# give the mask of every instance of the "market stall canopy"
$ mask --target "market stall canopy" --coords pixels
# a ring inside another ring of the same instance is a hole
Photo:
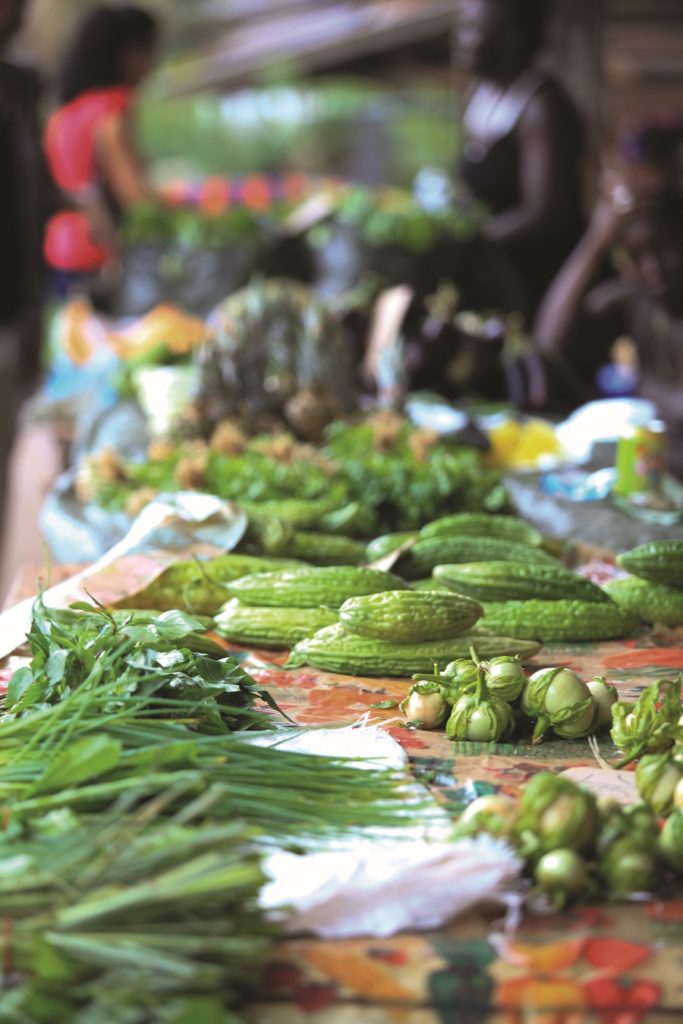
[[[249,2],[239,0],[231,5],[215,2],[183,6],[181,13],[188,32],[204,41],[204,54],[179,58],[159,76],[158,87],[167,96],[208,90],[226,90],[249,85],[273,68],[285,65],[307,74],[354,69],[371,60],[424,44],[436,43],[444,67],[448,62],[448,41],[456,7],[454,0],[360,0],[322,4],[304,0],[278,0]],[[183,34],[183,24],[177,24],[176,35]],[[214,40],[207,47],[206,39]]]

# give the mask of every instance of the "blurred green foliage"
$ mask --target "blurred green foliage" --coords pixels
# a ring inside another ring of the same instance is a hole
[[[239,175],[255,172],[276,173],[294,170],[312,174],[343,175],[357,146],[361,123],[377,124],[377,144],[387,144],[388,184],[409,185],[419,169],[427,164],[450,170],[454,166],[460,146],[453,96],[447,89],[436,87],[417,87],[408,91],[386,91],[359,80],[271,86],[222,96],[209,93],[173,99],[146,96],[140,105],[139,124],[143,149],[162,175],[165,168],[187,176],[207,174]]]

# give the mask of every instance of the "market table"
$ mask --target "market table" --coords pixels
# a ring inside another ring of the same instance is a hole
[[[265,977],[262,997],[248,1016],[256,1024],[483,1024],[661,1024],[683,1021],[683,901],[662,900],[628,904],[588,906],[553,916],[527,918],[519,930],[507,934],[493,911],[471,914],[434,933],[404,934],[388,940],[325,941],[306,939],[281,941]],[[545,742],[541,745],[450,743],[443,734],[406,729],[394,710],[374,708],[376,703],[401,699],[407,686],[401,680],[353,678],[310,670],[283,670],[284,655],[253,651],[244,666],[272,692],[282,709],[300,724],[355,723],[364,715],[383,725],[406,750],[416,775],[430,782],[441,800],[456,807],[480,794],[496,791],[513,794],[537,771],[582,766],[598,770],[586,743]],[[587,678],[603,673],[628,697],[653,680],[683,670],[683,636],[669,631],[626,641],[587,645],[547,645],[530,666],[568,665]],[[40,570],[28,566],[14,584],[9,602],[34,594]],[[114,571],[104,580],[93,578],[93,591],[100,597],[121,587],[126,574]],[[52,583],[68,576],[74,567],[59,566],[52,572]]]

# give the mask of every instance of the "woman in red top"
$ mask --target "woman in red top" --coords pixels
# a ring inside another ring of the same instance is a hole
[[[149,14],[137,8],[100,6],[81,23],[66,54],[60,80],[61,105],[49,119],[46,134],[47,159],[54,180],[71,201],[73,208],[58,214],[49,222],[45,241],[45,256],[49,265],[58,270],[78,274],[99,271],[111,258],[115,248],[115,227],[123,211],[150,196],[151,190],[135,147],[131,127],[131,113],[136,88],[152,68],[158,35],[157,21]]]

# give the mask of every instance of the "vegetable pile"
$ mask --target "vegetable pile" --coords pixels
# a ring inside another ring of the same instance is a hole
[[[644,622],[672,627],[683,625],[683,541],[652,541],[616,557],[618,565],[632,575],[622,579],[616,579],[605,584],[605,590],[614,601],[628,613],[636,616]]]
[[[473,646],[470,658],[458,658],[446,666],[442,672],[418,675],[401,707],[409,723],[419,728],[437,728],[445,723],[446,734],[450,739],[495,742],[530,736],[532,743],[539,743],[551,727],[556,736],[567,739],[579,739],[611,725],[611,706],[617,701],[617,691],[600,677],[586,684],[571,670],[564,668],[540,669],[527,679],[518,656],[501,656],[482,662]]]
[[[458,836],[487,832],[506,839],[526,861],[528,874],[537,889],[558,908],[577,900],[597,899],[607,893],[612,900],[657,893],[667,895],[683,878],[683,706],[681,702],[681,678],[656,682],[644,691],[635,705],[614,704],[612,738],[625,755],[625,762],[640,756],[635,778],[641,802],[624,806],[610,799],[597,800],[591,792],[562,776],[539,772],[524,786],[519,802],[501,795],[479,798],[468,805],[455,828]],[[605,715],[614,695],[609,693],[601,706]]]

